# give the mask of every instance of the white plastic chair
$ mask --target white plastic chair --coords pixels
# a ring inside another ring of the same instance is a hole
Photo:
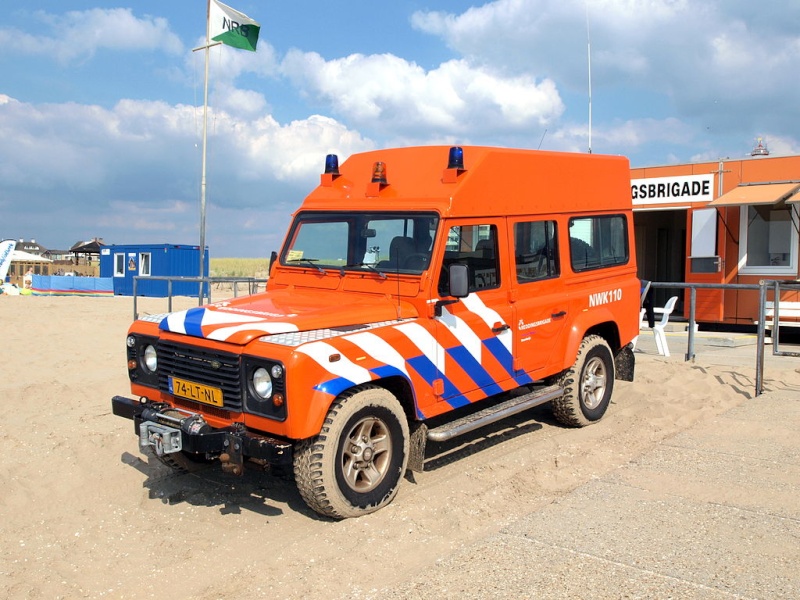
[[[661,319],[654,323],[653,330],[658,353],[669,358],[670,354],[665,333],[665,327],[669,321],[669,317],[673,310],[678,299],[678,296],[671,296],[668,300],[663,308],[653,308],[654,315],[661,315]]]

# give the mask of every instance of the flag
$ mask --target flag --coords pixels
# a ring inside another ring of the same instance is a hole
[[[10,264],[13,250],[15,249],[16,242],[12,239],[0,241],[0,286],[4,283]]]
[[[211,0],[209,10],[209,36],[211,40],[241,49],[252,51],[256,51],[256,46],[260,30],[260,25],[252,19],[217,0]]]

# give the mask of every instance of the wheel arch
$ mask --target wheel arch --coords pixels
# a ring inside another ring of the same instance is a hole
[[[577,322],[572,326],[563,361],[562,370],[571,367],[577,355],[582,342],[587,336],[596,335],[603,338],[609,346],[613,355],[619,351],[621,342],[619,329],[615,321],[609,319],[604,321],[591,323],[581,322]]]
[[[386,377],[355,383],[339,389],[334,393],[324,390],[316,389],[309,403],[305,419],[295,425],[289,435],[294,439],[305,439],[317,435],[321,429],[326,415],[335,402],[342,397],[366,386],[379,387],[385,389],[395,397],[400,404],[409,423],[417,419],[416,398],[412,384],[407,378],[399,375],[392,375]]]

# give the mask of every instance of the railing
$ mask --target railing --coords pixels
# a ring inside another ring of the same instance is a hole
[[[173,282],[186,283],[198,283],[198,304],[211,303],[211,290],[214,284],[231,283],[234,298],[239,296],[239,284],[246,284],[247,295],[257,293],[259,284],[265,284],[267,280],[253,277],[210,277],[206,278],[194,277],[145,276],[133,276],[133,316],[135,321],[138,317],[138,308],[137,304],[138,292],[138,280],[151,281],[158,280],[167,282],[167,293],[168,305],[167,312],[172,312],[173,300]],[[202,294],[203,288],[207,289],[207,294]]]
[[[700,283],[666,282],[651,282],[651,288],[690,289],[687,350],[685,357],[686,361],[694,361],[695,357],[696,309],[696,293],[698,289],[747,290],[757,291],[759,295],[758,308],[756,362],[755,396],[761,395],[763,389],[764,351],[766,336],[766,308],[768,291],[773,290],[773,301],[775,305],[775,324],[772,330],[773,355],[790,356],[800,356],[799,352],[781,351],[779,347],[778,319],[781,289],[787,289],[800,290],[800,284],[771,280],[762,280],[757,284],[722,284]]]
[[[757,329],[756,369],[755,396],[761,395],[763,388],[764,352],[766,334],[766,307],[768,292],[772,290],[775,307],[775,324],[772,330],[773,355],[790,356],[800,356],[800,352],[781,351],[779,347],[779,328],[777,324],[779,315],[779,303],[781,291],[787,289],[800,291],[800,284],[773,280],[762,280],[757,284],[725,284],[666,282],[651,282],[651,288],[690,289],[688,324],[688,337],[685,361],[695,361],[696,305],[696,293],[698,289],[747,290],[757,291],[759,295],[758,305],[759,309]],[[232,283],[233,297],[238,297],[238,288],[241,283],[247,284],[247,294],[255,294],[260,284],[265,284],[268,279],[227,277],[199,278],[200,277],[133,276],[133,308],[134,320],[138,318],[137,295],[137,284],[139,279],[148,280],[167,280],[168,312],[172,312],[172,282],[184,282],[208,284],[208,294],[199,297],[200,306],[205,301],[211,303],[211,284]],[[205,286],[199,286],[201,291]]]

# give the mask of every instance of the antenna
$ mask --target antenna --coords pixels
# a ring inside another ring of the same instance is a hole
[[[591,45],[590,40],[589,13],[588,0],[585,2],[586,14],[587,47],[588,71],[588,153],[592,154],[592,90],[591,67]]]
[[[538,151],[540,149],[543,142],[545,136],[547,132],[547,128],[545,128],[545,129],[540,140],[539,145],[537,148]]]

